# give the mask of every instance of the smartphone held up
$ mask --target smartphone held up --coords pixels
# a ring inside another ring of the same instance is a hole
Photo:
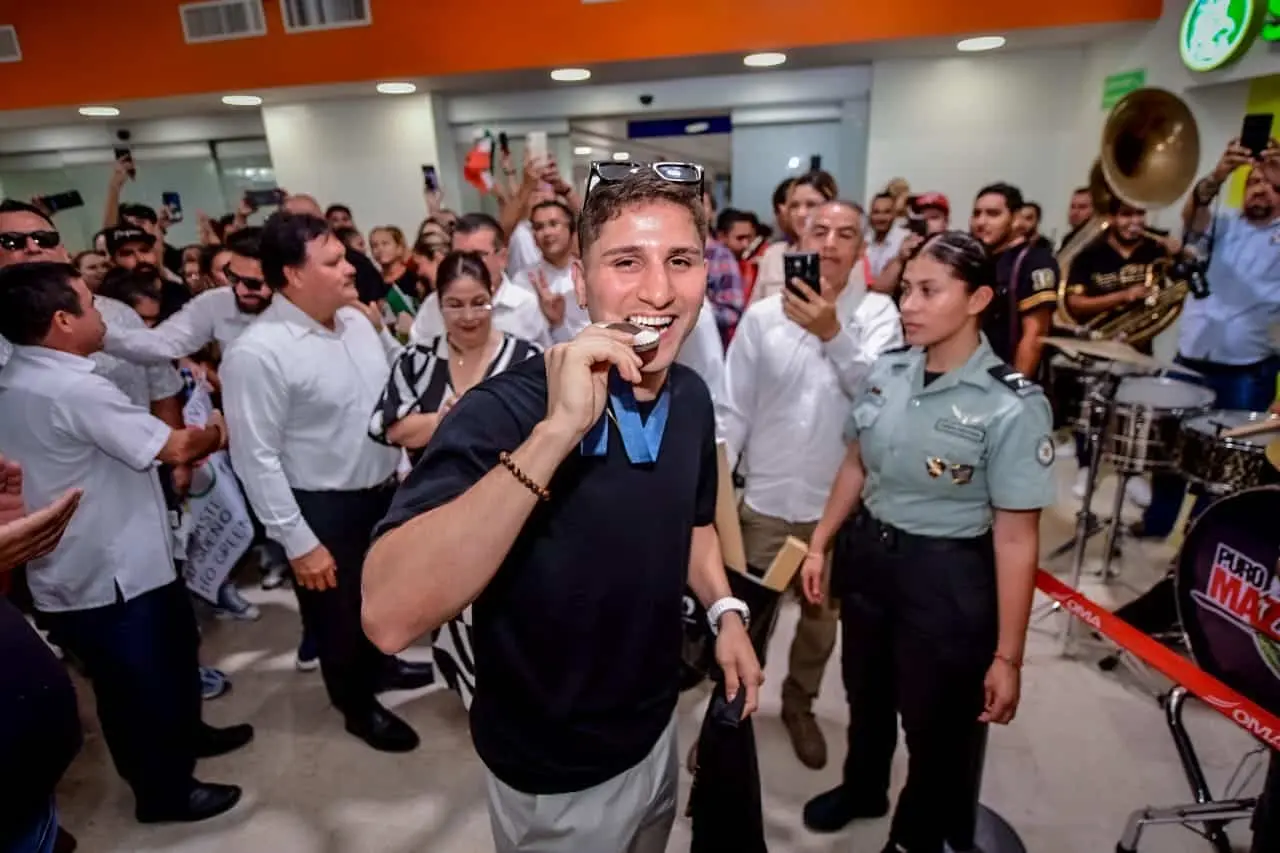
[[[821,293],[820,272],[820,260],[817,252],[788,252],[783,255],[784,281],[786,289],[800,299],[809,300],[803,291],[794,282],[798,280],[804,283],[815,293]]]

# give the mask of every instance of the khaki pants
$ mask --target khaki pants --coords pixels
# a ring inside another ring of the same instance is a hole
[[[828,594],[821,605],[811,605],[803,595],[801,575],[798,570],[790,586],[800,600],[801,614],[789,655],[789,671],[782,688],[783,713],[811,713],[812,704],[818,693],[825,668],[834,648],[838,631],[839,609]],[[743,502],[740,506],[740,517],[746,558],[749,565],[760,570],[768,568],[787,537],[791,535],[808,543],[817,523],[792,523],[756,512]]]
[[[550,795],[535,795],[516,791],[486,771],[490,817],[497,853],[664,853],[675,817],[678,769],[676,726],[674,717],[646,758],[630,770],[584,791]]]

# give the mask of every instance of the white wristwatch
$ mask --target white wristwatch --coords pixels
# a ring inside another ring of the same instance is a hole
[[[720,620],[726,612],[737,612],[741,617],[745,626],[750,624],[750,611],[748,605],[743,600],[733,597],[724,597],[713,603],[707,610],[707,617],[712,634],[718,635]]]

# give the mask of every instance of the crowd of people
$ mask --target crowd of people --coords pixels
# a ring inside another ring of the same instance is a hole
[[[130,164],[118,162],[95,246],[71,255],[50,212],[17,199],[0,202],[0,500],[0,571],[17,570],[9,594],[48,636],[44,643],[10,602],[0,606],[0,765],[27,768],[1,785],[0,850],[45,851],[60,843],[54,790],[82,737],[67,662],[86,677],[116,770],[133,790],[139,822],[200,821],[236,807],[240,787],[199,781],[196,761],[248,745],[251,725],[216,728],[201,722],[201,702],[225,690],[226,675],[200,665],[198,623],[183,569],[192,485],[206,459],[225,451],[252,520],[254,546],[216,587],[211,609],[222,619],[258,619],[239,586],[293,584],[300,610],[298,668],[317,668],[347,731],[378,751],[412,751],[419,736],[376,696],[445,680],[469,708],[497,849],[663,851],[675,816],[675,710],[686,586],[706,609],[727,696],[752,714],[763,678],[746,603],[731,593],[715,523],[721,451],[742,479],[738,515],[749,566],[767,568],[789,536],[808,544],[794,587],[802,606],[782,691],[782,719],[798,760],[816,769],[829,758],[812,706],[839,633],[850,720],[842,783],[804,806],[804,824],[820,833],[889,812],[889,774],[900,717],[911,762],[885,850],[924,853],[972,849],[978,777],[972,771],[989,723],[1006,724],[1016,713],[1043,509],[1053,503],[1054,414],[1038,383],[1061,292],[1074,316],[1096,316],[1146,297],[1149,265],[1185,248],[1148,235],[1143,211],[1118,200],[1099,213],[1083,189],[1073,195],[1068,221],[1075,231],[1100,214],[1110,226],[1062,276],[1036,204],[1002,181],[977,192],[966,231],[952,228],[950,200],[895,180],[865,203],[843,199],[832,175],[816,170],[778,184],[771,219],[716,203],[697,164],[595,163],[581,193],[547,160],[529,160],[496,188],[500,214],[453,213],[433,190],[416,233],[388,224],[362,231],[348,207],[292,192],[257,226],[248,200],[222,219],[201,218],[201,245],[170,247],[164,210],[122,201]],[[1266,334],[1280,312],[1280,150],[1256,158],[1233,144],[1186,203],[1188,243],[1213,234],[1208,298],[1186,304],[1178,358],[1204,376],[1223,407],[1267,409],[1280,363]],[[1223,182],[1237,168],[1249,168],[1242,210],[1212,209]],[[1163,536],[1166,495],[1157,481],[1144,526]],[[425,636],[433,643],[434,667],[395,656]],[[816,279],[794,273],[795,253],[816,254]]]

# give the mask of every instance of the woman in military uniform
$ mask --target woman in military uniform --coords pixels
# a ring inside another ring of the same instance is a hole
[[[1017,709],[1024,644],[1034,587],[1040,509],[1053,503],[1051,413],[1042,391],[996,357],[981,330],[981,316],[993,298],[991,263],[982,244],[969,235],[951,230],[930,238],[904,270],[901,310],[908,347],[886,353],[874,365],[845,425],[848,450],[810,544],[802,575],[806,596],[815,603],[823,597],[823,555],[834,540],[831,592],[840,598],[843,636],[843,675],[850,705],[849,745],[842,785],[811,800],[804,809],[805,825],[816,831],[837,831],[855,818],[885,815],[899,713],[909,755],[908,779],[897,806],[886,851],[941,853],[945,841],[958,851],[972,848],[980,761],[988,723],[1009,723]]]

